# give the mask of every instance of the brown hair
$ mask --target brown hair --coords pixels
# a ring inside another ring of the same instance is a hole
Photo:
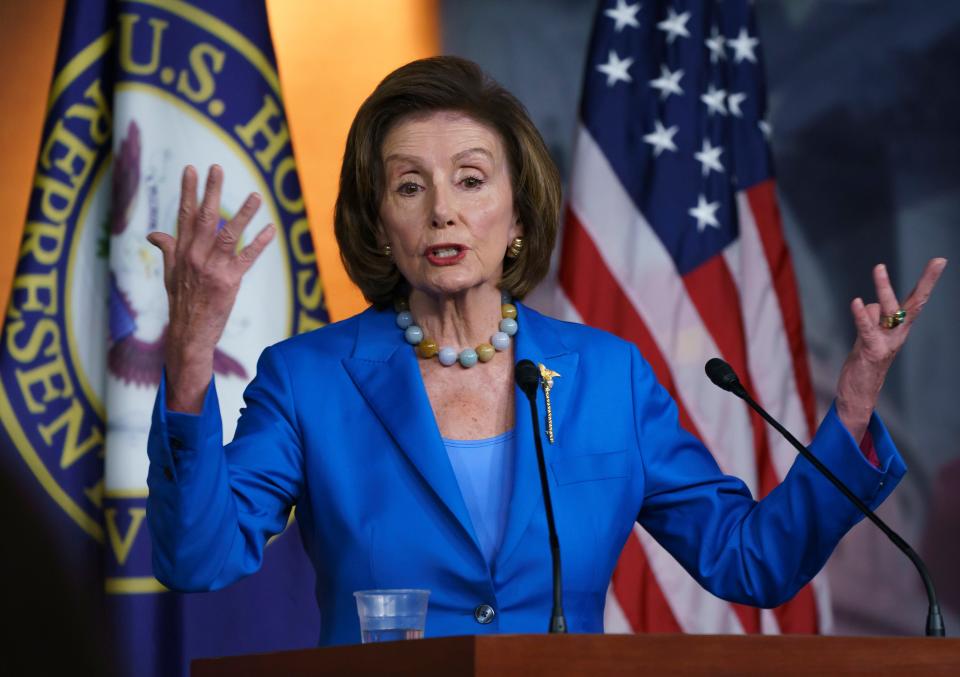
[[[559,224],[561,199],[560,176],[540,135],[520,101],[469,60],[451,56],[439,56],[411,62],[388,75],[361,106],[351,126],[346,143],[334,216],[335,232],[346,271],[368,301],[379,307],[387,306],[400,294],[406,293],[404,280],[391,259],[384,255],[378,240],[379,211],[385,187],[385,174],[381,155],[383,142],[391,127],[406,116],[445,110],[461,112],[497,131],[508,159],[515,210],[524,229],[524,244],[517,259],[506,258],[500,288],[521,299],[546,276]]]

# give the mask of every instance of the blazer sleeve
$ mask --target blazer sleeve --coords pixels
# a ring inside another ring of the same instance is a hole
[[[165,375],[157,394],[148,441],[149,456],[147,518],[152,539],[154,575],[167,587],[181,591],[217,590],[259,569],[267,539],[285,529],[290,511],[303,487],[303,456],[287,367],[278,348],[267,348],[258,362],[257,374],[244,393],[245,402],[233,441],[224,447],[220,411],[213,379],[209,385],[200,415],[189,415],[166,411]]]
[[[740,479],[723,474],[707,449],[696,438],[679,427],[676,404],[654,376],[650,367],[635,349],[631,355],[636,428],[644,473],[644,501],[637,521],[706,589],[725,600],[771,608],[789,600],[820,570],[844,534],[863,517],[857,509],[805,459],[798,456],[783,482],[758,503]],[[831,406],[810,446],[811,452],[873,510],[887,497],[905,473],[905,466],[881,420],[874,414],[869,425],[879,461],[879,468],[867,461]]]

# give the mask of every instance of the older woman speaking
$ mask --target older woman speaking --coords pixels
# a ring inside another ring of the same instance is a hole
[[[170,311],[166,364],[149,440],[148,514],[157,578],[175,590],[208,590],[223,587],[259,569],[268,537],[283,530],[292,507],[317,576],[316,595],[322,616],[320,644],[355,643],[360,635],[352,591],[373,588],[426,588],[432,590],[426,635],[545,631],[552,594],[547,529],[526,402],[517,400],[513,363],[523,357],[561,375],[551,395],[548,456],[550,490],[564,559],[563,598],[571,632],[600,632],[606,591],[617,557],[637,520],[706,588],[724,599],[766,607],[784,602],[813,577],[860,514],[806,460],[797,461],[780,487],[756,503],[742,481],[723,474],[701,443],[677,425],[677,408],[634,346],[601,331],[544,317],[518,302],[546,273],[558,225],[561,196],[558,174],[537,131],[516,99],[466,60],[444,57],[413,62],[388,76],[360,108],[348,136],[335,215],[336,233],[346,269],[373,307],[350,319],[287,340],[264,351],[233,441],[224,447],[212,367],[214,351],[244,274],[273,236],[269,226],[237,253],[237,245],[260,200],[252,194],[232,221],[217,231],[222,171],[213,166],[198,206],[196,171],[184,170],[177,239],[156,232],[149,237],[163,252]],[[885,373],[947,262],[932,260],[902,310],[882,265],[874,273],[879,304],[852,303],[858,338],[839,378],[836,400],[817,431],[811,450],[872,508],[890,493],[906,469],[882,424],[872,413]],[[868,462],[857,445],[866,438],[875,453]]]

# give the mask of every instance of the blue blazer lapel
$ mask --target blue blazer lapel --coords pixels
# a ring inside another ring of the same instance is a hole
[[[558,445],[563,438],[563,428],[565,417],[573,397],[579,354],[566,348],[546,318],[518,303],[518,331],[515,342],[515,360],[529,359],[536,364],[543,364],[561,375],[554,380],[551,398],[555,439]],[[544,511],[543,498],[539,478],[529,402],[521,389],[515,388],[516,457],[513,488],[506,529],[496,562],[505,562],[520,542],[536,510]],[[542,387],[537,393],[537,406],[540,428],[535,432],[541,437],[548,469],[554,449],[546,437],[546,411]],[[549,547],[545,541],[543,547]]]
[[[479,551],[480,546],[432,411],[413,350],[404,342],[403,333],[396,325],[393,313],[368,310],[360,316],[357,343],[353,356],[343,360],[344,366],[363,397],[399,447],[426,482],[464,529]]]

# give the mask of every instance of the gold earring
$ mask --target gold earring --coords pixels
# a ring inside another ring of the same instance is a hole
[[[389,243],[383,245],[383,247],[382,251],[384,256],[388,258],[392,257],[392,249]]]
[[[508,247],[506,256],[509,258],[514,259],[518,257],[521,252],[524,243],[522,237],[515,237],[511,243]]]

